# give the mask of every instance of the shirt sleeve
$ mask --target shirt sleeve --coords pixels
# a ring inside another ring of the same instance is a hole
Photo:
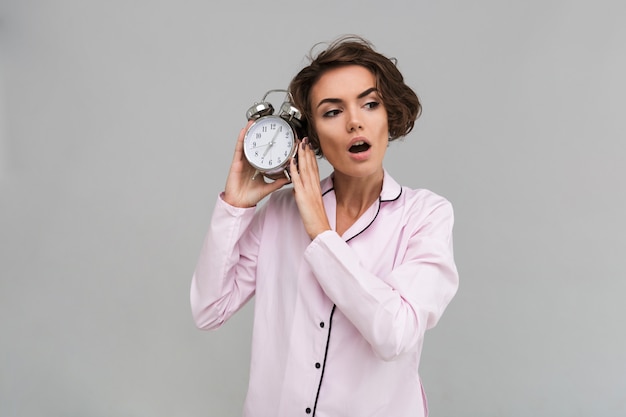
[[[376,276],[364,268],[358,257],[346,242],[335,232],[327,231],[317,236],[305,251],[305,258],[326,294],[355,326],[372,347],[376,354],[383,359],[391,360],[400,355],[418,348],[421,344],[425,331],[435,325],[458,288],[458,275],[453,256],[452,237],[453,213],[451,204],[444,199],[429,214],[423,223],[410,235],[406,251],[401,257],[402,261],[385,277]],[[372,252],[376,250],[373,243]]]
[[[215,206],[208,231],[192,278],[190,297],[192,316],[197,326],[202,329],[213,329],[220,326],[237,311],[255,294],[256,259],[258,252],[258,239],[253,230],[256,208],[239,208],[228,205],[220,195]]]

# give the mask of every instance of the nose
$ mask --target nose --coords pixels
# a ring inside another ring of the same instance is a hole
[[[353,110],[354,111],[347,111],[348,113],[347,126],[347,131],[350,132],[354,132],[358,130],[362,129],[362,122],[361,122],[357,112]]]

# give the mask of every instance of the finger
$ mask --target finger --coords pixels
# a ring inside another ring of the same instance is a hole
[[[291,162],[290,167],[295,167],[294,172],[295,170],[297,175],[300,166],[299,161],[299,160],[302,155],[302,144],[304,140],[305,139],[301,140],[297,140],[296,145],[296,154],[291,158]]]
[[[292,157],[290,161],[290,165],[289,170],[291,178],[291,182],[292,182],[295,188],[296,184],[296,183],[300,184],[300,176],[298,170],[298,164],[295,157]]]
[[[240,131],[237,140],[235,148],[234,159],[238,161],[244,158],[244,142],[245,134],[248,129],[253,122],[254,121],[248,121],[247,125],[243,128]]]
[[[286,178],[280,178],[270,183],[266,183],[264,191],[268,194],[269,194],[281,188],[285,185],[289,183],[289,180]]]
[[[306,166],[311,169],[311,170],[316,172],[317,170],[317,157],[310,142],[307,137],[307,139],[304,148],[304,153]]]
[[[304,145],[302,155],[302,164],[301,168],[302,176],[302,180],[306,181],[306,185],[311,186],[311,185],[316,186],[319,181],[319,174],[315,152],[313,150],[308,139],[307,139]]]
[[[298,169],[301,175],[306,175],[308,168],[307,152],[308,144],[308,138],[305,137],[301,142],[298,147]]]

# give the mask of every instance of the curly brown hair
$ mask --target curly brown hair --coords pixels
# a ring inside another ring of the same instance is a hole
[[[357,65],[367,68],[372,72],[376,80],[376,88],[388,115],[389,141],[405,136],[413,129],[416,119],[421,115],[422,106],[415,92],[405,84],[404,79],[397,67],[395,59],[390,59],[375,51],[372,44],[363,38],[355,35],[350,35],[341,37],[329,44],[328,48],[314,56],[313,51],[317,45],[313,47],[308,56],[310,64],[302,69],[292,80],[289,86],[289,90],[294,100],[294,104],[302,113],[302,127],[317,155],[323,156],[313,121],[313,117],[310,96],[312,88],[326,71],[342,66]]]

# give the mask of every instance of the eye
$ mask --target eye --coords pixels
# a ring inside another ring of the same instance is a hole
[[[372,101],[365,104],[365,108],[369,109],[373,109],[377,108],[380,104],[380,103],[376,101]]]
[[[323,114],[323,117],[327,118],[331,118],[337,116],[340,112],[340,110],[336,109],[328,111]]]

